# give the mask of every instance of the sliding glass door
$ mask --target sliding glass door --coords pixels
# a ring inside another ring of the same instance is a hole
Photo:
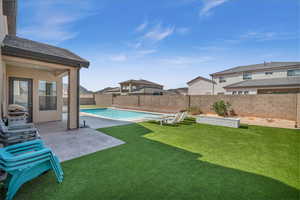
[[[32,122],[32,79],[20,78],[14,77],[10,77],[9,80],[9,104],[16,104],[24,107],[27,111],[29,115],[28,118],[28,122]]]

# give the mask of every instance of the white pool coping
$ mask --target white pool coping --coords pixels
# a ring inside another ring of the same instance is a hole
[[[118,121],[133,122],[139,122],[150,121],[151,119],[142,118],[138,118],[122,119],[117,119],[101,116],[94,114],[92,114],[84,112],[80,112],[80,115],[85,116],[97,117],[98,118],[106,119]],[[130,111],[145,113],[153,114],[158,115],[168,115],[173,116],[174,114],[161,113],[157,112],[151,112],[136,110],[128,109],[124,109],[113,107],[106,107],[108,108],[117,110]],[[106,109],[104,108],[83,108],[79,110],[91,110],[102,109]]]

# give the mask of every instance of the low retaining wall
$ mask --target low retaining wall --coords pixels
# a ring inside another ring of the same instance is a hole
[[[95,94],[96,105],[103,107],[108,107],[113,106],[117,107],[157,112],[177,112],[184,109],[189,110],[192,106],[202,111],[202,113],[214,113],[211,108],[213,103],[220,100],[223,100],[230,103],[235,114],[239,116],[248,116],[268,118],[276,118],[296,121],[300,127],[300,94],[276,94],[254,95],[200,95],[195,96],[173,95],[152,96],[148,95],[134,96],[116,96]]]

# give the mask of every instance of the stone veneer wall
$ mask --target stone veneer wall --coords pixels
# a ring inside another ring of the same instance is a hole
[[[118,96],[114,97],[111,95],[105,95],[95,94],[96,105],[103,107],[115,106],[116,107],[157,112],[178,112],[179,110],[188,109],[191,107],[197,107],[204,113],[213,113],[211,108],[213,103],[220,100],[223,100],[230,103],[236,115],[241,116],[248,116],[270,118],[276,118],[297,121],[300,126],[300,94],[277,94],[255,95],[204,95],[194,96],[172,95],[153,96],[149,95],[133,96]]]

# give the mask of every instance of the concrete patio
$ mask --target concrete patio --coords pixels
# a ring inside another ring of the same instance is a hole
[[[129,123],[125,122],[84,116],[80,118],[81,124],[84,119],[91,128],[83,128],[75,130],[66,130],[67,126],[66,121],[49,122],[45,123],[36,124],[36,126],[39,130],[40,134],[46,145],[46,146],[50,147],[59,158],[61,162],[69,160],[93,153],[99,151],[110,148],[120,145],[125,143],[120,140],[95,130],[95,129],[100,128],[122,125]]]

